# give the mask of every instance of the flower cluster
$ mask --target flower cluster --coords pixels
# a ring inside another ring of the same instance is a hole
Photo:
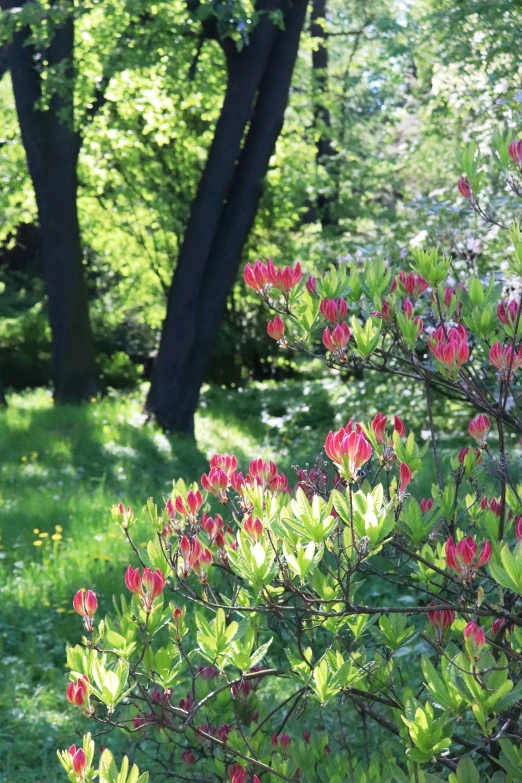
[[[461,577],[463,581],[469,582],[473,580],[479,568],[488,563],[491,558],[492,553],[491,544],[486,540],[483,544],[477,559],[477,544],[472,536],[468,536],[460,541],[455,545],[453,538],[450,536],[446,542],[446,562],[448,567],[458,573]]]

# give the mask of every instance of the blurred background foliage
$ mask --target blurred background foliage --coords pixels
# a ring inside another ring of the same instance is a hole
[[[495,230],[479,227],[456,196],[455,146],[473,137],[486,150],[495,125],[517,128],[521,93],[519,45],[522,11],[516,2],[421,0],[417,2],[330,0],[317,35],[303,34],[285,123],[269,168],[257,218],[244,253],[244,262],[271,256],[277,264],[300,260],[308,268],[370,256],[398,259],[411,242],[433,241],[464,260],[473,241],[480,239],[482,265],[501,261],[503,248]],[[226,80],[224,57],[216,42],[198,39],[194,21],[181,2],[151,6],[152,22],[127,48],[118,42],[131,16],[131,3],[88,3],[77,24],[77,122],[81,125],[105,66],[115,62],[104,105],[87,128],[79,162],[79,205],[91,314],[103,387],[131,388],[149,376],[165,310],[166,296],[187,220],[220,109]],[[5,385],[16,389],[50,383],[51,357],[35,204],[19,132],[8,73],[0,81],[0,275],[2,311],[0,322],[0,365]],[[266,315],[239,279],[229,297],[208,380],[231,388],[253,379],[291,377],[310,370],[274,353],[274,345],[265,335]],[[320,45],[328,52],[327,78],[313,67],[313,55]],[[509,209],[509,197],[497,189],[493,179],[490,197],[497,210]],[[318,139],[327,137],[329,153],[317,159]]]

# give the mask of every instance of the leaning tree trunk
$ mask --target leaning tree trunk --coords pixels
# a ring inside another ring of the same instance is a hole
[[[295,0],[285,20],[285,29],[278,31],[263,77],[248,134],[236,168],[232,185],[205,267],[204,276],[196,304],[197,328],[191,343],[171,345],[173,361],[178,361],[180,366],[179,381],[169,401],[167,428],[193,434],[194,417],[200,390],[210,359],[212,349],[226,303],[226,299],[237,275],[243,248],[255,218],[265,176],[282,126],[289,93],[291,78],[298,51],[300,36],[306,16],[307,0]]]
[[[327,0],[312,0],[310,27],[310,34],[316,41],[316,45],[312,53],[312,78],[314,117],[314,128],[316,136],[317,164],[328,172],[330,165],[336,154],[331,135],[331,118],[328,106],[328,65],[329,55],[326,28]],[[321,189],[316,198],[317,213],[323,228],[338,225],[338,220],[335,215],[335,207],[336,195],[333,188],[329,191]]]
[[[56,32],[46,56],[50,65],[65,65],[69,91],[65,97],[54,94],[47,110],[40,110],[37,105],[42,93],[42,83],[35,50],[27,44],[30,31],[26,29],[17,32],[9,46],[9,63],[18,117],[30,175],[34,186],[41,232],[43,269],[48,293],[49,316],[52,335],[53,371],[56,401],[76,402],[89,397],[97,390],[97,379],[94,349],[90,323],[77,209],[77,165],[80,141],[73,128],[73,65],[74,28],[71,16]]]
[[[147,409],[165,430],[190,430],[189,422],[180,427],[176,411],[176,400],[184,383],[183,368],[194,341],[199,320],[204,317],[199,308],[200,289],[210,254],[220,223],[241,152],[242,141],[248,124],[252,118],[257,94],[270,57],[271,50],[278,31],[268,13],[263,13],[249,43],[239,53],[228,39],[223,46],[227,62],[228,77],[226,93],[205,168],[192,208],[168,298],[167,309],[158,353],[153,370],[147,404]],[[265,0],[256,8],[267,12],[280,9],[282,0]]]

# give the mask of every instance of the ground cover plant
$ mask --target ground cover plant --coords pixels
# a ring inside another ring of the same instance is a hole
[[[108,737],[118,729],[140,747],[139,764],[161,779],[232,781],[238,783],[269,781],[444,781],[521,781],[522,629],[522,490],[507,439],[508,429],[520,437],[521,301],[516,284],[522,273],[522,240],[519,223],[502,224],[482,202],[483,179],[478,151],[472,143],[459,157],[463,172],[457,189],[482,219],[507,230],[507,270],[485,276],[443,255],[437,248],[414,248],[399,270],[375,260],[348,272],[342,268],[304,277],[300,264],[282,267],[262,260],[245,268],[245,281],[275,313],[266,330],[282,349],[307,352],[332,368],[357,373],[366,369],[406,379],[423,393],[429,437],[423,445],[395,410],[379,410],[372,418],[350,419],[324,433],[324,445],[313,463],[295,460],[296,479],[258,453],[247,464],[230,452],[215,453],[196,482],[177,479],[168,497],[148,499],[140,514],[125,501],[113,506],[112,518],[129,545],[129,561],[111,612],[100,613],[96,591],[79,587],[72,602],[85,631],[81,643],[67,647],[67,699],[84,717],[83,739],[58,754],[71,783],[97,778],[108,783],[148,780],[148,773],[118,762],[107,748],[96,758],[93,736]],[[432,398],[433,391],[471,407],[462,448],[448,461],[442,460]],[[507,185],[518,196],[522,143],[497,133],[492,144]],[[431,448],[431,490],[422,497],[414,489]],[[149,531],[143,544],[135,532],[144,523]],[[378,740],[377,753],[368,748],[370,735]]]

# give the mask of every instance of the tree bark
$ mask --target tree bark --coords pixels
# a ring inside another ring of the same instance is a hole
[[[246,128],[253,115],[256,97],[278,31],[266,12],[261,17],[248,45],[239,52],[228,43],[223,47],[227,58],[228,78],[226,93],[203,175],[192,208],[169,294],[158,354],[154,365],[146,409],[155,416],[162,427],[169,430],[177,427],[172,411],[184,364],[194,340],[198,321],[201,316],[198,306],[201,285],[210,253],[220,222],[241,153],[241,147]],[[264,0],[257,8],[263,11],[274,11],[281,8],[281,0]]]
[[[22,29],[15,34],[9,48],[9,65],[20,128],[36,199],[42,240],[42,262],[47,287],[49,316],[52,334],[53,372],[56,401],[77,402],[90,397],[97,391],[97,380],[94,348],[89,317],[77,207],[77,164],[81,138],[73,129],[73,66],[74,24],[71,16],[56,32],[46,56],[50,66],[66,63],[68,86],[67,95],[52,95],[48,109],[41,110],[36,106],[42,95],[42,84],[35,50],[26,43],[30,30]]]
[[[312,53],[312,83],[314,107],[314,125],[316,137],[317,165],[328,170],[330,162],[334,159],[336,154],[331,137],[331,118],[328,106],[328,50],[327,35],[325,27],[327,10],[327,0],[312,0],[310,28],[310,34],[318,42]],[[331,192],[321,190],[318,194],[316,200],[317,213],[323,228],[339,224],[335,214],[335,193],[333,187]]]
[[[226,299],[238,272],[243,248],[255,218],[265,176],[282,126],[289,93],[291,78],[298,51],[300,36],[306,16],[307,0],[295,0],[285,19],[285,29],[278,31],[264,73],[248,134],[235,171],[232,186],[204,267],[204,275],[193,305],[196,318],[196,327],[190,342],[171,341],[171,366],[180,367],[175,375],[170,375],[166,406],[153,409],[160,424],[167,429],[193,434],[194,416],[201,386],[210,361],[211,351],[226,304]]]

